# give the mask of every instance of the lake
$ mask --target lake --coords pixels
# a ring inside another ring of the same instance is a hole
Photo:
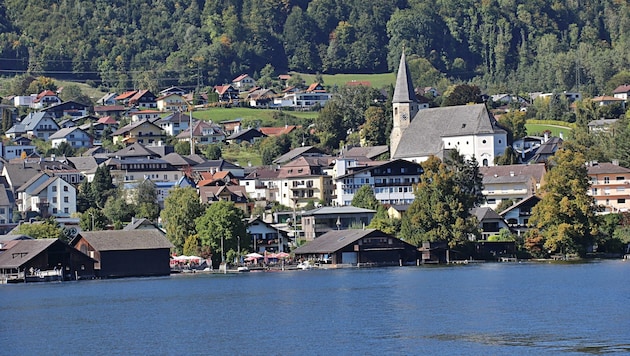
[[[159,278],[140,278],[53,283],[38,283],[0,286],[0,354],[5,355],[241,355],[258,354],[281,355],[408,355],[423,354],[512,355],[630,353],[630,261],[603,261],[586,263],[492,263],[451,266],[264,272],[233,274],[190,274]]]

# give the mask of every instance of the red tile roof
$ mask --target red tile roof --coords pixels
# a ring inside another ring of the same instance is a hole
[[[234,79],[233,82],[238,82],[250,76],[247,74],[241,74],[241,75]]]
[[[295,125],[286,125],[288,126],[280,127],[263,127],[258,130],[262,132],[262,133],[268,136],[278,136],[283,134],[287,134],[291,132],[297,128],[297,126]]]
[[[130,98],[136,94],[138,92],[134,90],[132,91],[128,91],[121,94],[114,98],[114,100],[124,100]]]
[[[616,88],[613,92],[614,93],[626,93],[630,92],[630,85],[626,84],[625,85],[621,85]]]

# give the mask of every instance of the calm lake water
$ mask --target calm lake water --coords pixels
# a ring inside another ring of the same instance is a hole
[[[630,262],[607,261],[576,264],[529,263],[482,264],[459,266],[265,272],[221,275],[197,274],[166,277],[13,285],[0,285],[0,355],[92,355],[96,354],[153,355],[411,355],[421,354],[474,355],[579,354],[630,353]]]

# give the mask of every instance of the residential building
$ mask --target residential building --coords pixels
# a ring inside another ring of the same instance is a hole
[[[43,112],[48,112],[52,114],[55,119],[59,119],[67,116],[71,117],[76,118],[82,117],[87,115],[89,106],[87,105],[72,101],[67,101],[51,105],[41,110]]]
[[[191,135],[193,140],[197,144],[214,144],[219,143],[225,141],[226,137],[225,134],[219,125],[206,121],[198,121],[193,123],[192,136],[189,129],[187,128],[183,131],[181,131],[177,136],[178,141],[185,141],[190,142]]]
[[[192,120],[193,122],[192,116],[188,113],[177,111],[157,120],[153,123],[157,125],[168,135],[171,136],[177,136],[182,132],[188,129]]]
[[[589,194],[594,200],[596,205],[604,212],[625,212],[629,211],[630,205],[630,169],[620,166],[616,161],[612,163],[602,162],[589,162],[588,169],[588,174],[591,186]]]
[[[283,97],[274,99],[273,106],[276,107],[290,107],[299,110],[309,110],[316,106],[324,107],[328,101],[332,99],[333,94],[329,93],[318,83],[313,83],[306,91],[286,92]]]
[[[293,160],[300,157],[332,157],[327,155],[322,151],[318,148],[313,146],[302,146],[294,149],[284,154],[277,158],[272,162],[275,164],[284,164]]]
[[[250,240],[248,241],[244,239],[241,242],[241,246],[247,246],[251,242],[253,248],[253,252],[264,255],[266,253],[285,252],[289,251],[287,236],[272,224],[266,222],[258,216],[247,219],[247,230]]]
[[[117,130],[111,134],[114,144],[122,143],[127,144],[135,143],[144,144],[151,144],[159,142],[164,142],[166,138],[164,131],[158,126],[146,119],[131,123]]]
[[[244,187],[232,185],[221,185],[217,186],[199,186],[198,189],[201,203],[206,204],[212,204],[219,201],[226,201],[233,202],[236,207],[242,210],[245,216],[250,216],[253,209],[253,203],[250,203]]]
[[[630,85],[626,84],[622,85],[621,85],[614,89],[613,94],[614,98],[619,98],[627,101],[629,99],[630,95]]]
[[[185,111],[188,105],[186,101],[182,95],[176,94],[171,93],[160,97],[156,99],[157,109],[161,111]]]
[[[58,147],[61,143],[65,142],[75,149],[86,148],[92,147],[93,142],[93,138],[85,131],[77,127],[70,127],[61,129],[50,136],[49,139],[51,142],[53,148]]]
[[[278,179],[279,171],[275,169],[271,169],[263,167],[259,167],[242,179],[239,180],[239,184],[245,187],[246,192],[250,199],[257,201],[264,201],[268,202],[279,201],[279,190],[278,186],[280,182]]]
[[[218,95],[218,103],[224,103],[238,105],[239,99],[239,91],[231,85],[220,85],[214,86],[214,90]]]
[[[301,216],[303,235],[307,241],[312,241],[325,233],[334,230],[361,229],[368,225],[371,221],[376,211],[367,209],[350,206],[336,207],[330,207],[326,206],[303,212]]]
[[[508,224],[511,231],[519,236],[523,236],[530,228],[529,220],[531,216],[533,207],[542,199],[536,195],[532,195],[514,204],[505,210],[499,213]]]
[[[44,173],[39,173],[17,189],[17,204],[19,211],[24,212],[30,211],[39,213],[39,215],[45,218],[50,216],[61,217],[69,217],[76,212],[76,190],[75,186],[61,178]]]
[[[217,160],[206,160],[203,162],[201,162],[191,168],[193,173],[198,176],[201,173],[205,172],[209,172],[213,174],[222,171],[228,171],[235,177],[240,179],[245,176],[245,169],[240,166],[230,162],[223,159]]]
[[[544,163],[539,164],[521,165],[507,165],[487,167],[480,167],[479,170],[483,177],[482,182],[484,188],[482,192],[486,200],[481,206],[496,209],[502,201],[510,200],[514,202],[517,202],[537,193],[543,181],[546,171],[546,167]]]
[[[43,140],[47,140],[52,134],[60,129],[52,114],[45,112],[35,112],[33,113],[29,113],[21,122],[14,125],[6,132],[6,136],[13,139],[17,137],[25,135]]]
[[[278,94],[272,89],[258,89],[251,92],[246,96],[246,100],[250,107],[257,107],[268,108],[273,106],[274,99]]]
[[[281,204],[293,208],[299,208],[304,206],[311,202],[321,202],[326,205],[331,203],[334,195],[334,187],[332,176],[324,171],[330,167],[330,161],[328,158],[306,157],[299,157],[281,167],[278,174],[278,197],[277,201]]]
[[[161,112],[153,110],[135,110],[137,111],[132,111],[130,112],[131,116],[131,123],[140,121],[147,120],[151,122],[154,122],[158,120],[162,114]]]
[[[30,107],[36,109],[41,109],[47,107],[51,105],[58,104],[62,102],[56,93],[50,90],[44,90],[35,96],[31,103]]]
[[[433,155],[443,160],[448,150],[458,150],[460,154],[468,158],[475,157],[481,166],[493,166],[495,157],[502,155],[507,145],[507,132],[498,126],[495,119],[486,108],[485,104],[465,105],[424,109],[420,110],[416,99],[404,52],[401,57],[392,103],[393,107],[393,125],[390,141],[390,155],[392,159],[404,159],[420,163]]]
[[[104,106],[114,105],[116,104],[116,100],[115,98],[119,95],[115,92],[111,92],[104,95],[104,96],[97,100],[97,104]]]
[[[333,201],[335,205],[344,206],[350,205],[357,191],[364,185],[368,185],[372,187],[376,199],[382,204],[411,204],[414,199],[413,186],[419,183],[423,170],[420,164],[400,159],[392,161],[372,162],[365,164],[361,164],[355,159],[338,158],[333,169],[333,178],[336,187],[335,192],[336,197]]]
[[[247,74],[242,74],[232,80],[232,86],[238,90],[239,91],[244,91],[256,85],[256,81]]]
[[[187,93],[182,89],[178,87],[172,86],[170,87],[165,89],[159,92],[159,95],[162,97],[171,94],[175,94],[181,96],[185,95]]]
[[[226,141],[231,144],[239,144],[243,142],[247,142],[251,144],[255,143],[255,142],[268,136],[262,133],[258,130],[253,128],[249,128],[249,129],[237,132],[233,134],[226,138]]]
[[[156,100],[156,96],[148,90],[139,90],[133,95],[129,99],[127,103],[128,105],[146,109],[151,108],[156,108],[157,106]]]

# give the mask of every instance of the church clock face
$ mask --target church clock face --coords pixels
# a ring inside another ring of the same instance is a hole
[[[408,118],[408,117],[407,113],[402,113],[401,116],[402,120],[407,120]]]

